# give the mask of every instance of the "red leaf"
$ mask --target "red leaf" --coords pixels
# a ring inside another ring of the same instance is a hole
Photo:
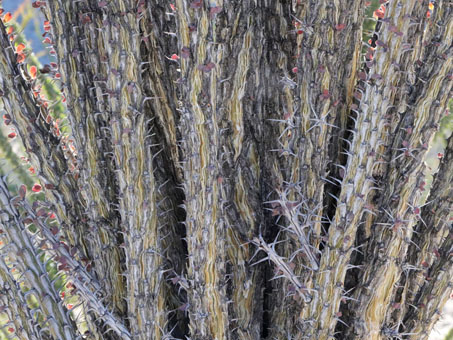
[[[44,67],[40,69],[40,71],[42,74],[46,74],[50,72],[51,70],[50,65],[46,64],[43,66]]]
[[[42,4],[40,1],[36,1],[32,3],[32,7],[35,8],[39,8]]]
[[[321,96],[322,99],[328,99],[330,96],[330,94],[328,90],[326,89],[324,89]]]
[[[81,16],[81,20],[82,24],[92,23],[90,22],[92,21],[89,15],[86,14]]]
[[[7,12],[3,18],[3,22],[5,23],[9,22],[12,18],[12,14],[9,12]]]
[[[190,5],[191,8],[201,8],[202,6],[202,0],[195,0],[197,1],[193,1]]]
[[[215,64],[211,62],[205,65],[198,65],[197,69],[199,70],[207,73],[211,71],[215,66]]]
[[[50,38],[48,37],[46,37],[43,41],[43,43],[47,44],[51,44],[52,42]]]
[[[32,191],[37,193],[41,191],[42,188],[41,185],[37,184],[34,184],[32,188]]]
[[[222,11],[222,7],[218,6],[214,7],[211,7],[210,10],[210,15],[213,16],[216,14],[220,13]]]
[[[31,65],[29,72],[32,78],[36,78],[37,71],[37,67],[33,65],[32,67]]]
[[[23,53],[19,53],[16,60],[18,62],[16,63],[21,63],[25,61],[25,54]]]
[[[172,54],[170,58],[172,60],[178,60],[179,58],[180,57],[176,54]]]
[[[181,50],[181,57],[184,58],[189,58],[190,56],[190,49],[187,47],[183,47]]]
[[[377,18],[382,19],[384,18],[384,12],[378,10],[374,12],[374,14]]]
[[[208,72],[215,67],[215,64],[211,62],[207,64],[206,67],[208,69],[207,72]]]
[[[342,23],[341,24],[337,24],[335,27],[336,30],[339,31],[343,30],[346,26],[346,24]]]
[[[388,45],[382,41],[381,40],[377,40],[376,43],[376,45],[381,47],[388,48]]]
[[[298,67],[293,67],[292,70],[293,73],[297,73],[298,71]]]
[[[16,137],[16,133],[14,132],[10,132],[12,133],[8,134],[8,138],[12,139]]]
[[[24,224],[28,225],[33,223],[33,220],[30,218],[25,218],[23,221]]]
[[[24,198],[26,194],[27,188],[24,184],[22,184],[19,189],[19,195],[22,199]]]
[[[50,229],[51,232],[54,236],[58,234],[59,232],[59,231],[58,227],[54,226],[53,225]]]
[[[17,53],[21,53],[25,48],[25,44],[21,43],[20,44],[16,46],[16,51]]]
[[[189,32],[193,32],[196,31],[197,27],[195,24],[192,23],[188,25]]]

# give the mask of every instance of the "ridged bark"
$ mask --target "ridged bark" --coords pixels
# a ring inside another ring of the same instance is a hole
[[[450,137],[425,205],[422,200],[426,173],[424,157],[451,97],[452,75],[453,6],[450,0],[438,0],[431,9],[428,0],[388,1],[383,4],[372,40],[363,42],[363,27],[367,1],[201,0],[81,0],[77,1],[51,0],[39,5],[52,26],[48,36],[58,62],[48,71],[62,87],[71,136],[62,136],[38,92],[39,78],[33,80],[1,23],[0,84],[3,105],[22,140],[44,189],[45,201],[31,203],[22,185],[17,195],[1,180],[2,228],[6,230],[0,250],[0,282],[5,287],[0,312],[8,316],[11,332],[20,338],[76,339],[83,331],[88,339],[187,339],[200,340],[317,339],[425,339],[451,290],[451,202],[453,143]],[[65,305],[42,261],[58,264],[57,274],[73,287],[83,318],[64,312]],[[33,289],[28,294],[11,273],[12,266],[25,275],[20,279]],[[41,319],[31,316],[36,312],[27,294],[37,297]],[[56,221],[47,217],[55,211]]]

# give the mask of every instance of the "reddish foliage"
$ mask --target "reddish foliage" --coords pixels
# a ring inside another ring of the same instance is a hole
[[[30,75],[32,78],[36,78],[37,72],[37,67],[33,65],[34,66],[31,66],[29,71]]]
[[[193,32],[196,31],[197,27],[195,24],[192,23],[188,25],[189,31],[189,32]]]
[[[190,49],[187,47],[183,47],[181,50],[181,57],[184,58],[189,58],[190,56]]]
[[[91,23],[92,21],[89,15],[87,14],[83,14],[85,15],[81,15],[80,18],[80,19],[83,25],[84,24]]]
[[[58,234],[59,232],[59,231],[58,227],[54,226],[53,225],[50,229],[51,232],[54,236]]]
[[[359,79],[362,80],[366,80],[367,78],[367,76],[365,72],[359,72],[358,75]]]
[[[322,91],[321,98],[326,100],[326,99],[330,98],[330,94],[328,90],[326,89],[325,89]]]
[[[9,125],[11,122],[11,116],[8,114],[4,114],[3,117],[5,125]]]
[[[12,18],[12,14],[9,12],[7,12],[3,18],[3,22],[5,23],[9,22]]]
[[[212,17],[221,12],[222,11],[222,7],[218,6],[214,7],[211,7],[210,9],[210,13],[211,17]]]
[[[46,64],[43,66],[44,67],[40,69],[40,71],[42,74],[46,74],[50,72],[51,70],[50,65]]]
[[[23,184],[22,184],[19,189],[19,196],[23,199],[25,197],[27,189],[25,185]]]
[[[379,9],[375,11],[374,10],[373,16],[380,19],[383,19],[385,15],[385,6],[383,5],[381,5]]]
[[[210,62],[205,65],[200,65],[196,68],[199,70],[207,73],[211,71],[215,66],[215,64],[211,62]]]
[[[190,5],[191,8],[201,8],[202,6],[202,0],[195,0],[197,1],[193,1]]]
[[[41,185],[37,184],[34,184],[32,188],[32,191],[38,193],[42,190],[42,189]]]
[[[16,63],[20,63],[24,62],[26,57],[24,53],[18,53],[16,61],[18,62]]]

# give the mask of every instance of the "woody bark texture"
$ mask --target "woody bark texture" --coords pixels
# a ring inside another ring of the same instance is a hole
[[[50,25],[48,35],[56,61],[46,72],[61,86],[70,134],[60,132],[40,92],[39,78],[32,76],[5,18],[0,27],[0,101],[23,143],[43,188],[44,198],[36,203],[25,185],[13,189],[5,176],[0,181],[0,284],[0,313],[7,333],[18,339],[140,339],[244,340],[426,339],[451,291],[453,267],[452,190],[453,138],[449,139],[431,188],[424,189],[427,172],[425,155],[452,96],[453,58],[453,2],[446,0],[371,1],[375,16],[367,14],[368,1],[226,0],[51,0],[37,3]],[[373,22],[370,42],[363,30],[366,21]],[[56,288],[62,281],[75,300],[68,305],[67,290]]]

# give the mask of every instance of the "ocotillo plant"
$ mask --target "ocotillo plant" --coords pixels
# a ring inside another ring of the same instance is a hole
[[[44,192],[45,200],[31,203],[26,184],[13,189],[5,175],[0,182],[1,247],[0,252],[0,318],[3,334],[10,339],[189,339],[196,340],[315,339],[426,339],[451,291],[453,237],[452,224],[453,138],[449,139],[431,186],[427,186],[425,156],[442,117],[449,113],[453,74],[453,3],[449,0],[330,1],[268,0],[225,1],[221,0],[50,0],[32,2],[46,17],[44,38],[55,61],[40,68],[28,65],[29,52],[10,28],[11,13],[3,13],[0,28],[0,94],[6,118],[22,141],[40,182],[30,192]],[[48,99],[40,90],[43,74],[60,87],[71,134],[61,132]]]

